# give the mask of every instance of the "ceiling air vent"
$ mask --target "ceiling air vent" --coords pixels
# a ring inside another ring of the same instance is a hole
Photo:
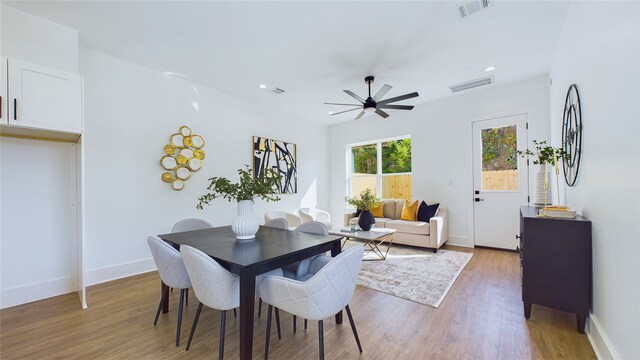
[[[278,95],[283,93],[286,92],[282,89],[276,87],[276,88],[271,89],[271,93],[274,94]]]
[[[454,93],[482,86],[489,85],[494,83],[494,79],[495,78],[492,76],[487,77],[473,80],[458,84],[450,86],[451,91]]]
[[[459,13],[462,19],[463,18],[473,14],[479,11],[488,7],[489,5],[490,0],[475,0],[464,4],[458,8]]]

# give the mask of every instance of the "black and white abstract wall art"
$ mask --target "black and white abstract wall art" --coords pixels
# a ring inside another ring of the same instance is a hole
[[[277,193],[297,193],[297,173],[296,150],[296,144],[255,136],[253,138],[253,174],[255,179],[265,173],[268,177],[271,174],[279,174],[283,177]]]

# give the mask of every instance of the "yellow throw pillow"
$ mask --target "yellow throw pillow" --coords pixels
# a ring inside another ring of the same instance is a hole
[[[407,200],[406,199],[402,211],[401,220],[413,221],[417,221],[417,212],[419,204],[419,202],[417,199],[415,202],[411,203]]]
[[[381,202],[379,206],[370,208],[370,212],[374,215],[372,216],[380,218],[384,217],[383,212],[383,203]]]

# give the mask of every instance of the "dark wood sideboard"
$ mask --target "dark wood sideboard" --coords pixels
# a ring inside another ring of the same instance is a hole
[[[526,319],[530,318],[532,304],[540,305],[572,313],[577,315],[577,328],[580,333],[584,333],[586,320],[591,307],[592,291],[592,253],[591,222],[586,218],[579,216],[573,219],[538,217],[538,207],[522,206],[520,210],[520,243],[519,247],[522,283],[522,296],[524,307],[524,314]]]

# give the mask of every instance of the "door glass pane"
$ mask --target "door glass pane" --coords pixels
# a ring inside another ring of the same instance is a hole
[[[411,174],[401,174],[399,175],[388,175],[382,176],[382,198],[389,199],[401,199],[412,200],[412,178]]]
[[[377,144],[367,144],[369,145],[355,146],[351,148],[353,161],[353,165],[352,174],[377,174]]]
[[[518,175],[516,151],[517,151],[517,128],[515,124],[510,126],[485,129],[481,130],[482,146],[482,190],[502,191],[513,190],[518,190]]]
[[[409,137],[408,139],[404,139],[386,142],[382,142],[382,174],[399,173],[409,173],[412,171],[411,166],[411,140]]]
[[[376,181],[377,175],[367,175],[365,176],[355,176],[351,177],[351,196],[357,196],[363,191],[367,189],[371,189],[375,195],[377,192],[376,185]]]

